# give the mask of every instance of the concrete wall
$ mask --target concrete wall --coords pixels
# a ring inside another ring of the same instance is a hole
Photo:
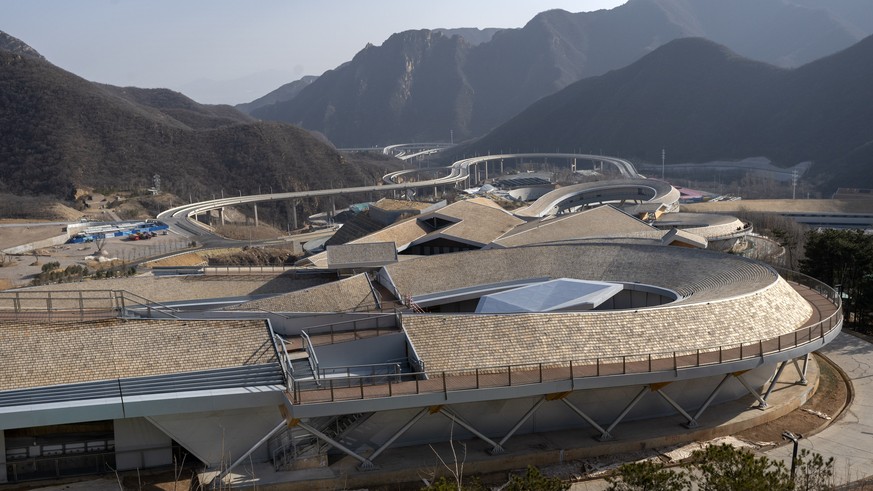
[[[56,236],[51,238],[42,240],[5,249],[1,252],[8,254],[23,254],[38,249],[50,247],[66,243],[69,237],[66,233],[62,235]]]
[[[540,398],[524,398],[447,406],[450,410],[487,436],[499,440],[509,431]],[[607,427],[640,391],[642,386],[576,391],[568,396],[570,401],[602,426]],[[386,441],[422,408],[375,413],[343,440],[357,443],[353,450],[375,449]],[[520,434],[571,429],[590,429],[592,438],[600,434],[560,401],[546,401],[515,434]],[[470,433],[440,414],[432,414],[424,417],[396,441],[395,446],[416,445],[428,443],[474,438]],[[701,405],[724,376],[716,376],[700,379],[676,382],[665,387],[664,392],[691,414]],[[639,420],[661,416],[676,415],[677,423],[683,418],[656,393],[648,392],[623,421]],[[713,405],[744,397],[749,394],[736,379],[731,379],[721,390]],[[753,387],[762,387],[776,371],[774,366],[764,366],[746,373],[743,378]],[[623,425],[619,424],[612,433],[621,435]],[[707,412],[700,418],[706,423]]]
[[[315,351],[320,367],[345,367],[357,365],[383,364],[389,361],[407,360],[407,339],[405,333],[396,333],[381,336],[362,339],[352,343],[339,343],[330,345],[316,346]]]
[[[277,405],[264,407],[230,410],[219,410],[204,412],[147,417],[150,422],[214,470],[228,466],[250,449],[256,443],[284,420]],[[264,462],[270,459],[266,443],[251,456],[252,462]]]
[[[116,464],[118,470],[142,469],[173,464],[172,455],[172,439],[157,428],[144,418],[114,419],[114,433],[116,453]]]

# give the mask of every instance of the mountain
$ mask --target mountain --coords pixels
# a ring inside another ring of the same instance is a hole
[[[433,32],[438,33],[450,38],[454,36],[462,37],[471,45],[477,45],[488,42],[492,39],[494,34],[503,29],[497,28],[485,28],[481,29],[477,28],[456,28],[452,29],[442,28],[433,29]]]
[[[256,109],[292,99],[298,95],[300,91],[313,82],[319,77],[315,76],[306,76],[298,80],[285,84],[271,92],[255,100],[248,103],[238,104],[234,107],[238,110],[247,114],[251,114]]]
[[[4,32],[0,31],[0,50],[23,56],[44,60],[45,58],[34,49],[20,40]]]
[[[141,190],[150,187],[153,174],[160,174],[164,189],[176,195],[206,199],[222,191],[251,193],[259,189],[294,190],[375,182],[392,163],[361,164],[353,157],[346,157],[305,130],[282,123],[255,121],[229,106],[208,106],[199,104],[178,93],[164,89],[121,88],[89,82],[38,58],[0,49],[0,168],[0,192],[22,195],[47,195],[69,200],[78,188],[95,188],[99,190]]]
[[[779,164],[790,165],[807,159],[817,162],[813,169],[830,185],[873,186],[869,158],[873,153],[873,69],[873,35],[840,52],[795,69],[780,68],[741,57],[725,47],[704,39],[689,38],[672,41],[628,67],[577,82],[538,102],[481,139],[457,151],[469,154],[509,151],[576,150],[657,161],[662,148],[667,148],[673,161],[702,161],[739,158],[763,154]]]
[[[261,119],[286,121],[323,133],[338,146],[368,147],[381,144],[387,135],[394,135],[400,142],[434,139],[431,128],[441,128],[442,139],[448,141],[450,130],[471,120],[473,90],[459,67],[471,46],[461,37],[448,37],[426,30],[395,33],[379,47],[369,46],[357,54],[352,61],[323,74],[293,99],[253,111],[252,115]]]
[[[552,10],[537,15],[522,28],[497,30],[489,40],[476,44],[461,36],[451,37],[452,30],[410,31],[393,35],[380,46],[368,46],[348,62],[327,73],[301,91],[297,97],[254,110],[251,115],[261,119],[291,122],[323,133],[338,146],[356,146],[415,141],[447,141],[451,133],[458,140],[484,134],[544,96],[549,95],[582,78],[599,75],[627,65],[674,39],[686,37],[707,37],[746,57],[785,67],[795,67],[846,48],[873,31],[866,21],[852,24],[843,19],[853,13],[848,6],[828,8],[825,0],[633,0],[615,9],[580,13]]]

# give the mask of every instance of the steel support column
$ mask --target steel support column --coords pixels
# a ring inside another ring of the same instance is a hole
[[[660,389],[654,390],[669,404],[687,420],[685,427],[690,428],[695,428],[699,426],[698,422],[691,416],[677,403]]]
[[[591,418],[583,412],[571,402],[565,398],[562,398],[561,401],[590,425],[600,432],[601,434],[599,438],[602,442],[613,438],[610,434]]]
[[[440,408],[439,412],[463,428],[472,433],[477,437],[485,442],[495,448],[500,446],[500,445],[484,435],[458,416],[446,409]]]
[[[219,482],[233,469],[247,458],[274,435],[287,426],[287,422],[284,420],[280,423],[263,437],[252,447],[229,466],[220,473],[217,478]]]
[[[797,383],[804,386],[808,385],[808,381],[806,377],[809,359],[810,354],[808,352],[804,357],[802,369],[798,366],[797,359],[794,360],[794,364],[797,369],[800,376],[800,380]]]
[[[605,439],[601,438],[600,441],[604,441],[608,440],[612,438],[611,433],[612,431],[630,411],[642,398],[646,392],[650,390],[649,386],[644,386],[640,391],[611,424],[607,427],[605,433],[609,436]]]
[[[341,451],[361,462],[361,467],[373,469],[374,467],[371,461],[359,455],[350,449],[316,429],[303,422],[297,421],[296,425],[313,435]]]
[[[702,405],[698,410],[693,417],[697,421],[703,413],[713,401],[725,384],[730,378],[733,374],[727,373],[713,391],[707,398]]]
[[[503,446],[511,437],[536,411],[547,399],[543,397],[529,409],[525,414],[501,440],[497,445],[490,450],[491,455],[500,454],[504,452]]]
[[[780,378],[789,360],[784,360],[779,366],[769,386],[765,392],[765,393],[762,399],[766,401],[773,390],[776,384]]]
[[[431,408],[425,408],[420,411],[375,451],[370,455],[368,460],[360,465],[358,469],[365,470],[371,470],[375,468],[372,462],[398,438],[429,412]]]
[[[745,371],[741,372],[738,372],[734,374],[738,381],[746,388],[749,393],[755,397],[759,404],[756,408],[761,410],[766,409],[768,405],[761,395],[750,386],[742,377],[742,375]]]

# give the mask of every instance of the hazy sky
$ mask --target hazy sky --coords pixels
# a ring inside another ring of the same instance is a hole
[[[555,8],[576,12],[616,7],[627,0],[438,0],[70,0],[3,0],[0,29],[33,47],[54,64],[89,80],[122,86],[165,87],[177,90],[202,103],[246,103],[304,75],[318,75],[352,58],[368,42],[378,46],[394,32],[423,28],[492,27],[521,27],[538,12]]]

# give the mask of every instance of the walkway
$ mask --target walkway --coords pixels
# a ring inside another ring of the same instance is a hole
[[[814,435],[800,440],[800,448],[804,448],[835,459],[835,476],[838,483],[855,481],[873,476],[873,346],[871,342],[854,335],[843,332],[820,351],[846,372],[854,387],[854,400],[841,419]],[[792,445],[785,445],[765,453],[768,457],[782,460],[790,464]]]

